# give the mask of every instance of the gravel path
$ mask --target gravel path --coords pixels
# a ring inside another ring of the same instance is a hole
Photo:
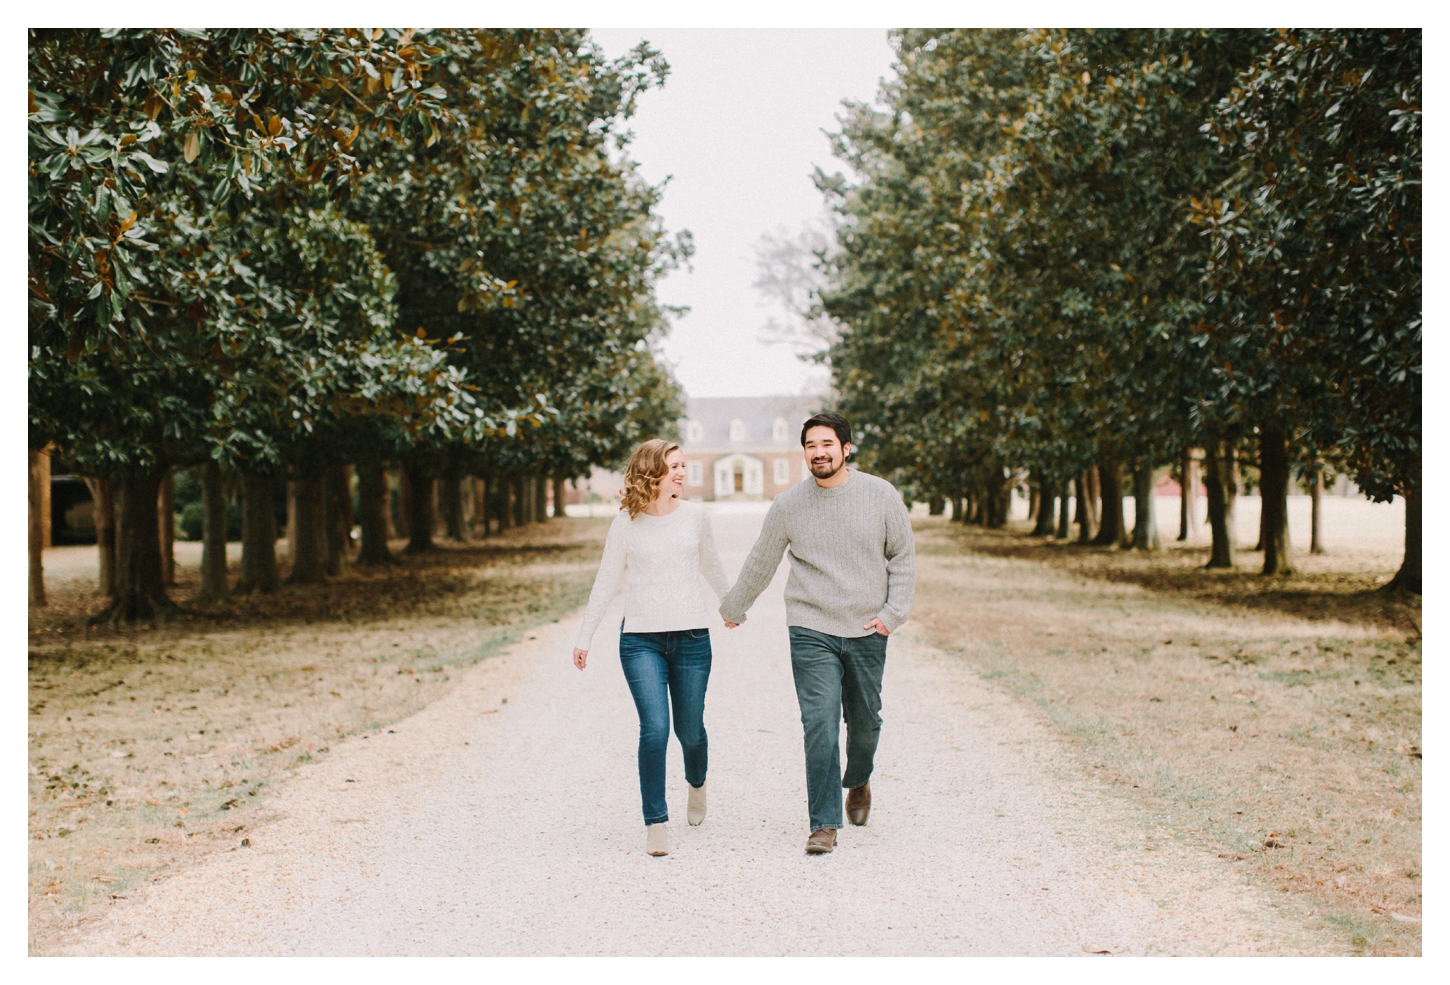
[[[783,567],[740,630],[713,629],[715,660],[705,719],[711,736],[710,813],[699,829],[684,824],[684,783],[675,740],[670,747],[671,856],[646,857],[633,752],[637,720],[618,666],[616,637],[601,629],[587,673],[568,664],[575,618],[545,627],[506,654],[477,667],[449,694],[401,724],[341,743],[270,799],[271,820],[249,827],[250,846],[221,853],[116,906],[66,953],[259,955],[710,955],[876,955],[1305,953],[1324,946],[1260,890],[1249,888],[1222,862],[1155,837],[1122,800],[1105,795],[1077,771],[1070,755],[1024,711],[904,626],[890,643],[871,824],[844,828],[834,854],[807,857],[803,752],[784,629]],[[720,510],[713,521],[728,573],[737,571],[760,525],[762,511]]]

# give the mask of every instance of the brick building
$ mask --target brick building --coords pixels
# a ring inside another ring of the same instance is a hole
[[[687,398],[687,415],[679,424],[681,447],[687,462],[685,497],[695,501],[740,500],[769,500],[809,475],[803,459],[799,436],[801,423],[821,409],[821,397],[731,397],[727,398]]]

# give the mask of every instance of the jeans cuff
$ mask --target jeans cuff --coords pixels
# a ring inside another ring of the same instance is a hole
[[[650,819],[646,818],[644,823],[648,826],[649,825],[664,823],[668,823],[669,817],[667,814],[657,819]]]

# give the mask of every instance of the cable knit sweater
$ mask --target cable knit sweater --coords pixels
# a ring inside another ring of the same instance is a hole
[[[718,599],[728,595],[729,585],[713,540],[709,518],[702,505],[682,500],[674,511],[662,517],[642,513],[632,520],[623,509],[615,518],[607,535],[604,552],[576,643],[578,649],[588,650],[603,614],[622,587],[626,590],[624,632],[636,633],[708,628],[711,613],[703,590],[706,581]]]
[[[862,629],[872,618],[879,618],[890,632],[905,622],[914,596],[914,542],[909,518],[899,493],[888,481],[853,469],[844,485],[825,489],[812,480],[803,481],[775,498],[758,539],[719,611],[727,622],[744,622],[746,611],[772,579],[784,552],[788,547],[792,566],[785,591],[788,624],[842,637],[862,637],[874,631]]]

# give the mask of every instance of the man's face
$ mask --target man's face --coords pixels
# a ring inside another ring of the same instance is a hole
[[[835,475],[844,465],[846,457],[850,452],[851,444],[842,446],[834,430],[827,426],[816,426],[807,430],[804,447],[805,459],[812,474],[818,479],[828,479]]]

